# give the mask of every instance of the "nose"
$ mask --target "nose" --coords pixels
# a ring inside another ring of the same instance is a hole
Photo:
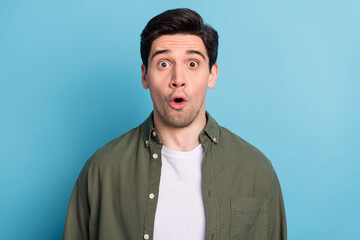
[[[184,88],[186,85],[186,80],[185,73],[183,69],[181,69],[181,66],[176,66],[172,69],[172,73],[170,85],[171,88]]]

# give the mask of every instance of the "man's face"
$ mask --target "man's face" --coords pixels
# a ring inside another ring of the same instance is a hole
[[[154,117],[161,121],[168,126],[179,128],[186,127],[203,114],[205,114],[205,100],[207,88],[214,88],[218,71],[217,63],[213,65],[209,72],[209,61],[204,43],[200,37],[194,35],[184,34],[177,34],[175,35],[164,35],[153,41],[148,60],[148,67],[147,72],[144,65],[142,65],[142,84],[145,89],[149,88],[154,107]]]

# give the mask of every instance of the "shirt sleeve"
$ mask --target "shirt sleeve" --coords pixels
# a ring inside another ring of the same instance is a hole
[[[77,180],[72,193],[69,204],[65,224],[62,240],[78,240],[89,239],[89,218],[90,212],[88,196],[87,183],[87,164],[86,164],[80,174]]]
[[[284,203],[281,189],[280,184],[276,175],[275,171],[273,169],[273,181],[270,188],[270,200],[269,204],[268,235],[268,239],[277,240],[287,240],[287,227],[285,211]]]

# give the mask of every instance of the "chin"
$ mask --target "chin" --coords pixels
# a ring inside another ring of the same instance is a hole
[[[168,112],[163,114],[162,117],[166,124],[172,127],[177,128],[184,128],[192,124],[194,120],[195,120],[199,113],[199,111],[195,112],[197,111],[188,112],[178,111],[180,112],[170,113]]]
[[[193,121],[195,119],[188,116],[187,117],[181,116],[165,116],[164,119],[167,124],[168,125],[175,128],[183,128],[189,126]]]

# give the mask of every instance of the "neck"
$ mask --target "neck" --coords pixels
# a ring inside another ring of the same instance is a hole
[[[206,124],[206,119],[205,110],[200,111],[197,117],[195,117],[194,121],[186,127],[180,128],[173,127],[163,123],[154,112],[154,125],[164,146],[170,149],[178,151],[191,151],[201,143],[199,137],[201,132]]]

